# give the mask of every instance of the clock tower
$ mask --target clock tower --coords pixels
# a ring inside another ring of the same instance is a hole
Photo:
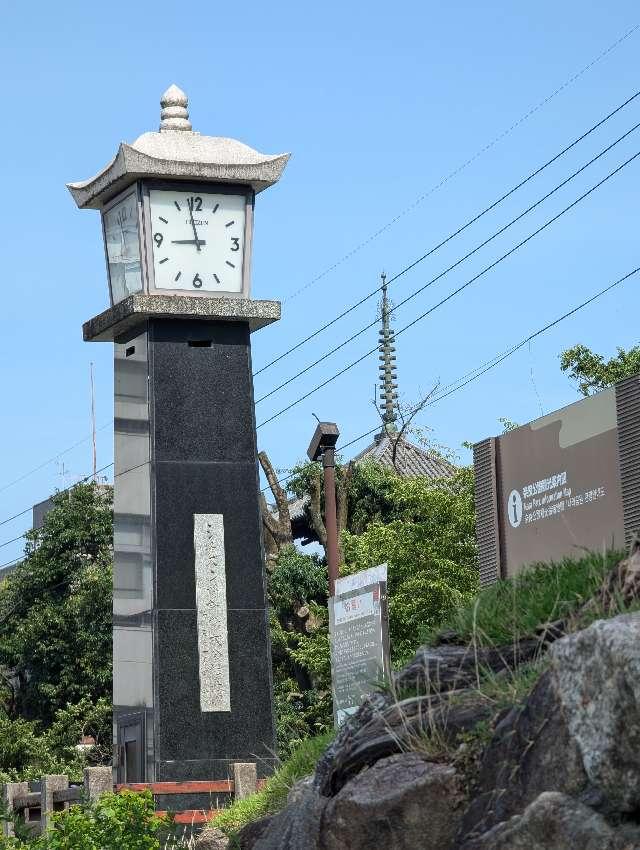
[[[115,158],[91,180],[68,184],[77,206],[101,211],[111,307],[84,324],[85,341],[113,341],[115,355],[114,440],[115,446],[114,517],[113,661],[115,772],[117,782],[171,783],[229,779],[235,763],[257,762],[259,775],[269,771],[275,752],[270,650],[261,531],[250,334],[280,318],[280,303],[250,299],[250,265],[255,195],[279,181],[289,155],[266,156],[233,139],[201,135],[191,129],[185,94],[172,85],[163,96],[160,128],[118,148]],[[159,808],[209,809],[211,800],[193,793],[156,801]]]

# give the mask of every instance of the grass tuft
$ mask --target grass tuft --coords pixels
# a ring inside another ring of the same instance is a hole
[[[548,564],[536,564],[513,578],[501,580],[480,592],[474,602],[457,609],[437,627],[425,633],[425,642],[435,645],[441,632],[452,630],[458,635],[460,643],[471,643],[479,632],[487,643],[497,646],[513,645],[527,635],[532,635],[540,625],[568,616],[595,594],[606,576],[626,554],[621,552],[609,551],[603,554],[590,553],[578,559],[566,559]]]
[[[296,781],[314,772],[317,763],[336,733],[332,730],[325,734],[302,741],[295,749],[289,759],[281,765],[267,781],[264,787],[254,795],[233,803],[220,814],[211,824],[233,838],[239,830],[248,823],[278,812],[285,807],[288,794]]]

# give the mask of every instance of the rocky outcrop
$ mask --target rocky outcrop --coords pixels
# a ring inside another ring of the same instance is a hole
[[[490,717],[491,709],[482,697],[472,692],[461,693],[456,691],[445,696],[435,692],[427,695],[418,695],[401,699],[393,695],[378,695],[363,704],[357,713],[345,723],[337,737],[324,754],[317,767],[314,783],[319,792],[326,796],[332,796],[362,770],[391,755],[412,750],[418,741],[437,729],[447,741],[454,741],[459,734],[472,728],[481,720]],[[448,699],[453,693],[458,700],[453,703]]]
[[[258,840],[264,836],[273,819],[273,816],[266,816],[255,821],[250,822],[241,829],[237,836],[236,843],[238,850],[252,850],[255,846]]]
[[[451,845],[461,817],[464,798],[456,770],[451,765],[430,763],[416,753],[407,753],[383,759],[356,777],[332,798],[323,815],[322,850],[366,850],[378,846],[390,850],[440,850]]]
[[[509,660],[531,660],[548,649],[546,667],[525,699],[497,713],[492,700],[481,693],[468,648],[450,645],[422,651],[395,679],[405,690],[373,696],[345,725],[318,764],[315,775],[293,788],[288,806],[279,814],[262,822],[251,841],[243,829],[241,850],[374,850],[410,850],[640,850],[640,613],[597,622],[581,631],[562,637],[566,624],[547,624],[540,639],[524,642],[522,652],[493,650],[481,660],[498,677],[510,675]],[[483,729],[485,745],[469,760],[467,731]],[[639,574],[630,558],[619,578],[621,587]]]
[[[365,850],[378,846],[391,850],[414,850],[417,846],[427,850],[438,850],[450,846],[459,826],[465,797],[461,790],[460,778],[453,766],[433,763],[416,753],[402,753],[379,761],[370,769],[362,772],[331,798],[321,796],[313,787],[307,786],[299,790],[294,799],[281,813],[270,820],[261,836],[250,847],[254,850]]]
[[[594,623],[591,627],[561,640],[551,650],[552,669],[569,732],[580,752],[585,771],[593,785],[602,791],[613,809],[623,812],[631,812],[640,808],[640,615],[630,614]]]
[[[211,827],[206,827],[200,834],[195,845],[195,850],[228,850],[229,846],[229,840],[227,836],[218,829]]]
[[[261,835],[253,845],[248,845],[245,838],[245,847],[249,850],[318,850],[322,845],[322,824],[324,811],[329,803],[329,799],[321,796],[314,788],[310,788],[301,794],[300,798],[270,819]]]
[[[409,664],[395,675],[395,688],[400,691],[406,688],[416,689],[424,693],[439,693],[446,691],[467,688],[477,683],[478,671],[490,671],[494,673],[512,669],[534,659],[540,651],[541,643],[539,639],[521,640],[516,647],[487,647],[470,645],[442,645],[435,647],[421,647]]]
[[[477,840],[464,845],[464,850],[637,850],[640,833],[633,828],[614,828],[600,815],[577,800],[557,792],[544,792],[521,813],[497,825]]]
[[[557,791],[570,795],[579,796],[588,789],[588,782],[576,742],[570,736],[561,708],[561,704],[551,673],[547,672],[542,675],[525,703],[506,712],[496,725],[490,742],[483,753],[475,786],[475,792],[464,816],[458,843],[462,844],[471,837],[484,833],[497,824],[521,812],[541,794],[546,791]]]

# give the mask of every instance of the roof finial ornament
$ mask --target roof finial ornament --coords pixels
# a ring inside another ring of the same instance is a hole
[[[188,105],[188,99],[186,94],[173,83],[163,94],[160,101],[161,107],[161,116],[160,131],[173,130],[192,131],[192,126],[189,120]]]
[[[382,325],[379,332],[380,388],[380,409],[383,421],[383,434],[396,431],[398,388],[397,382],[395,346],[395,334],[390,325],[390,318],[391,308],[387,293],[387,284],[385,272],[381,276],[381,286],[382,294],[381,313]]]

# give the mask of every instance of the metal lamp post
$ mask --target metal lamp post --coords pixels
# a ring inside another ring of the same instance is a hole
[[[307,452],[310,461],[316,461],[322,458],[324,476],[325,498],[325,525],[327,537],[327,553],[329,584],[329,596],[333,598],[335,591],[335,583],[339,575],[338,536],[336,500],[335,463],[335,448],[339,435],[339,431],[336,423],[324,422],[319,422]]]

